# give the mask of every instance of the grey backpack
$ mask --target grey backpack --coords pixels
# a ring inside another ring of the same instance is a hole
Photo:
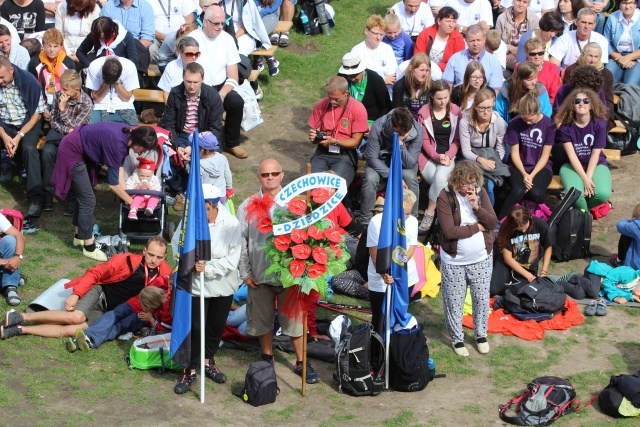
[[[620,96],[619,102],[615,105],[615,112],[626,119],[635,122],[640,121],[640,86],[621,83],[617,83],[614,88],[614,93]]]

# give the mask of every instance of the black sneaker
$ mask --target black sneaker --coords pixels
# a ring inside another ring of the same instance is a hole
[[[191,385],[195,383],[197,379],[197,375],[195,372],[189,373],[191,374],[184,373],[182,377],[179,381],[174,388],[174,392],[177,394],[183,394],[190,390]]]
[[[42,207],[40,203],[36,202],[32,202],[28,210],[27,215],[29,217],[38,217],[41,215],[42,211]]]
[[[266,361],[272,364],[273,365],[275,365],[274,358],[274,356],[273,355],[263,354],[261,356],[261,360],[264,361]]]
[[[306,377],[306,384],[314,384],[319,382],[319,377],[309,362],[307,362]],[[294,369],[294,373],[302,377],[302,362],[296,362]]]
[[[23,323],[24,319],[21,313],[17,312],[15,309],[11,309],[6,313],[4,323],[4,327],[9,327],[19,325]]]
[[[215,382],[219,384],[224,384],[227,380],[227,379],[226,375],[219,370],[215,364],[213,365],[206,365],[205,368],[205,376],[211,379]]]
[[[45,195],[45,199],[42,205],[42,210],[45,211],[52,211],[53,209],[53,197],[50,195]]]
[[[12,337],[22,335],[22,330],[21,326],[16,326],[6,327],[0,326],[0,339],[4,340]]]

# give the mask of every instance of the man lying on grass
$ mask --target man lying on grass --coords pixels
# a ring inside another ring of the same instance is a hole
[[[117,254],[108,261],[88,269],[84,275],[67,283],[65,288],[73,288],[72,294],[65,302],[65,310],[53,310],[31,313],[20,313],[13,310],[8,311],[0,330],[0,339],[5,339],[25,334],[47,337],[75,336],[77,329],[86,329],[101,316],[121,304],[135,297],[147,286],[166,287],[171,269],[165,260],[167,251],[167,243],[162,237],[154,237],[149,240],[142,254]]]

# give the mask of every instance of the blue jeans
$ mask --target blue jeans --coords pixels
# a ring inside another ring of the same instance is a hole
[[[114,310],[106,312],[87,329],[85,333],[92,341],[95,348],[97,348],[106,341],[113,340],[124,333],[131,332],[137,332],[145,326],[145,322],[139,319],[137,315],[129,304],[126,302],[117,306]]]
[[[610,58],[608,63],[606,64],[606,68],[612,73],[614,80],[614,85],[621,82],[632,85],[636,85],[640,84],[640,66],[637,64],[633,67],[629,69],[624,69],[619,66],[617,62]]]
[[[486,188],[488,196],[493,207],[494,204],[495,206],[495,197],[494,190],[495,184],[492,180],[485,177]]]
[[[7,259],[12,258],[15,254],[17,241],[15,237],[10,235],[5,235],[0,241],[0,258]],[[0,268],[0,273],[2,276],[2,288],[9,286],[17,287],[19,284],[20,276],[20,272],[19,268],[13,271],[9,271],[4,269],[5,268]]]
[[[101,122],[102,120],[101,114],[102,110],[93,110],[90,117],[90,123],[94,123]],[[110,113],[108,117],[109,117],[109,121],[111,121],[121,123],[126,123],[125,121],[119,113]]]

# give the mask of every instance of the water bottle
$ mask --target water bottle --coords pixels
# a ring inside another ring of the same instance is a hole
[[[309,35],[311,34],[311,29],[309,23],[309,19],[305,12],[301,8],[299,16],[300,21],[302,24],[304,32],[304,34]]]
[[[429,358],[428,361],[428,367],[430,375],[431,379],[435,378],[436,374],[436,366],[434,360],[431,358]]]
[[[94,239],[100,237],[101,235],[100,229],[98,224],[94,224],[93,226],[92,233],[94,237]]]

